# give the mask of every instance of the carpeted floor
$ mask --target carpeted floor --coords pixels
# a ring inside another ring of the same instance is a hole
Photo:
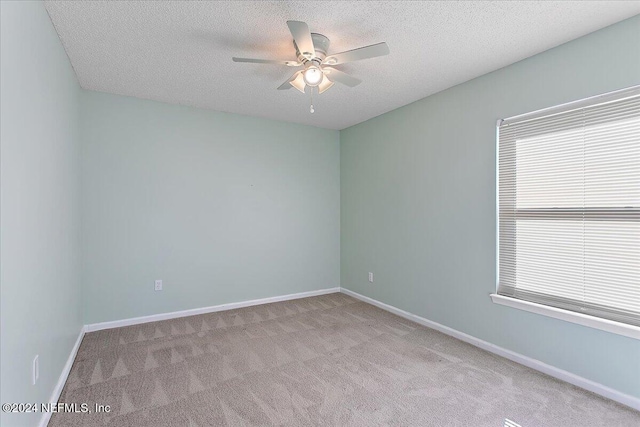
[[[524,427],[563,426],[640,426],[640,413],[427,328],[418,325],[342,294],[322,296],[89,333],[84,338],[61,397],[61,402],[111,405],[110,413],[75,414],[59,413],[53,415],[49,426],[92,426],[170,427],[242,425],[341,426],[409,425],[414,426],[503,426],[506,418]]]

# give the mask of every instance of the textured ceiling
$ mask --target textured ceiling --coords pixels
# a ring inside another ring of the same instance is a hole
[[[614,1],[570,2],[566,1],[514,2],[488,1],[452,2],[361,2],[349,1],[327,2],[289,2],[93,1],[47,1],[46,6],[83,88],[87,89],[337,129],[342,129],[548,49],[639,13],[640,1]],[[364,80],[358,87],[351,88],[338,84],[315,99],[316,113],[309,114],[309,96],[295,90],[279,91],[275,89],[292,74],[292,69],[285,66],[231,62],[231,56],[296,59],[286,20],[300,20],[308,23],[312,31],[324,34],[331,39],[330,54],[384,41],[390,46],[391,55],[335,67]]]

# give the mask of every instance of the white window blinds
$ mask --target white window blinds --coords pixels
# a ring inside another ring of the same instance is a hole
[[[557,108],[504,120],[499,127],[499,165],[498,170],[499,192],[499,279],[498,294],[640,326],[640,86]]]

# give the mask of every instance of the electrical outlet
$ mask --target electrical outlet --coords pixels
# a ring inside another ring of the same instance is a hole
[[[374,281],[374,277],[372,272],[369,272],[368,274],[368,278],[369,282],[373,283]]]
[[[32,384],[35,385],[39,377],[39,355],[36,355],[34,359],[33,358],[32,375]]]
[[[163,288],[163,284],[162,280],[155,280],[155,291],[161,291]]]

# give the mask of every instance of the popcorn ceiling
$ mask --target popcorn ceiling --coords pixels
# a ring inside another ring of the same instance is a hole
[[[509,2],[487,1],[453,2],[248,2],[46,1],[45,5],[68,54],[81,86],[87,89],[334,129],[343,129],[455,85],[521,60],[639,13],[640,2],[608,1],[580,2]],[[358,87],[350,88],[339,84],[314,99],[315,113],[309,114],[309,94],[304,95],[295,90],[281,91],[275,90],[295,71],[285,66],[233,63],[231,57],[296,59],[287,25],[286,20],[301,20],[308,23],[312,31],[326,35],[331,41],[330,54],[386,41],[391,49],[390,55],[335,67],[364,80]]]

